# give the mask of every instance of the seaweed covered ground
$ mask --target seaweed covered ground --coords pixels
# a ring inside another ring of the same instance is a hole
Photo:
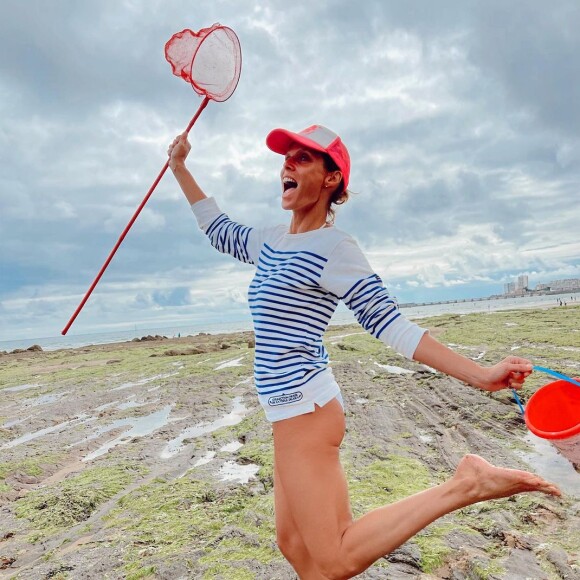
[[[253,341],[252,332],[139,341],[48,352],[30,351],[0,354],[0,579],[126,578],[267,580],[296,578],[274,544],[271,430],[256,402],[252,377]],[[498,465],[535,470],[559,483],[566,494],[560,499],[533,494],[471,506],[442,518],[358,577],[362,578],[537,579],[580,578],[580,475],[550,444],[529,434],[509,391],[485,394],[400,356],[354,326],[331,326],[325,339],[346,404],[347,434],[341,451],[356,515],[446,480],[465,453],[477,453]],[[556,307],[548,309],[442,316],[421,321],[438,339],[483,364],[492,364],[509,354],[527,356],[537,364],[580,376],[580,307]],[[522,393],[524,401],[550,378],[534,372]]]

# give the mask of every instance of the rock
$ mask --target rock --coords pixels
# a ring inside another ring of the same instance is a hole
[[[255,348],[255,340],[252,338],[248,340],[247,347],[251,349]]]
[[[545,557],[554,567],[561,578],[566,579],[575,579],[580,578],[580,574],[569,566],[570,565],[567,553],[563,549],[556,547],[551,547],[545,551]]]
[[[410,543],[406,543],[401,546],[386,556],[387,560],[392,563],[401,563],[421,570],[421,553],[419,549],[415,544]]]
[[[352,346],[344,344],[345,343],[337,343],[336,346],[339,349],[345,351],[356,351],[357,349]]]
[[[548,580],[548,575],[542,569],[536,559],[534,553],[528,550],[517,549],[513,549],[506,560],[501,563],[505,569],[505,578],[521,579],[528,578],[536,580]]]
[[[27,351],[34,352],[43,352],[42,346],[35,344],[26,349]]]
[[[188,349],[183,350],[171,349],[164,352],[164,356],[180,356],[200,354],[204,352],[204,351],[196,347]]]
[[[16,558],[12,557],[0,556],[0,570],[6,569],[10,567],[16,560]]]
[[[23,484],[30,485],[38,484],[40,480],[36,477],[24,473],[18,472],[12,475],[11,478],[18,482]]]

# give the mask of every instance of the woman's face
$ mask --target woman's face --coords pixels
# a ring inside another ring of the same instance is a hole
[[[282,209],[297,211],[311,209],[319,203],[323,203],[325,207],[327,201],[322,193],[330,192],[325,186],[325,179],[328,174],[325,168],[322,154],[302,146],[297,145],[291,147],[286,154],[281,173],[282,187]]]

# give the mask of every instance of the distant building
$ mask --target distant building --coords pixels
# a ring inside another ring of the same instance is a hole
[[[556,280],[549,283],[550,289],[552,291],[576,291],[580,290],[580,279],[565,279],[561,280]]]
[[[516,292],[521,292],[519,293],[526,291],[528,288],[528,276],[526,275],[519,275],[517,281],[516,288]]]
[[[515,282],[504,283],[504,295],[516,295],[520,296],[531,292],[548,293],[580,292],[580,278],[555,280],[545,283],[538,283],[532,291],[529,287],[529,280],[527,275],[520,275]]]
[[[514,282],[510,282],[505,284],[504,285],[504,294],[514,294],[515,292],[515,284]]]

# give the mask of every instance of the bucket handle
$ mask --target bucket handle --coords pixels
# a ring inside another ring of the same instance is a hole
[[[564,380],[573,384],[580,387],[580,382],[577,381],[563,374],[548,368],[534,365],[533,370],[545,373],[554,377]],[[519,407],[522,417],[525,413],[525,410],[520,398],[519,397],[516,390],[512,389],[515,400]]]
[[[512,388],[512,392],[516,401],[518,405],[522,416],[525,414],[525,410],[521,400],[518,395],[516,390]]]
[[[539,371],[560,379],[564,380],[577,386],[580,387],[580,382],[577,381],[563,374],[548,368],[540,366],[533,365],[533,370]]]

